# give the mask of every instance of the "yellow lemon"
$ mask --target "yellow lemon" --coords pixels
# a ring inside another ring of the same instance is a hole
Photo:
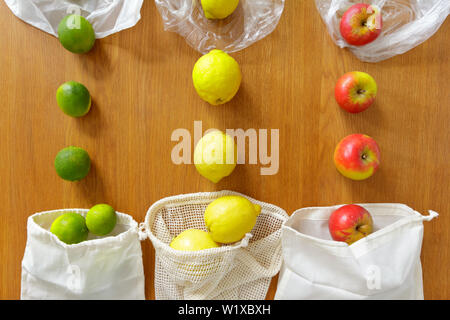
[[[204,100],[213,105],[218,105],[223,104],[229,101],[235,96],[239,89],[242,77],[239,65],[236,60],[226,53],[220,50],[215,49],[210,52],[202,56],[195,64],[192,75],[194,86],[199,96]]]
[[[170,244],[170,248],[171,247],[176,250],[187,251],[195,251],[207,249],[212,248],[219,247],[220,245],[214,241],[209,233],[205,231],[196,229],[189,229],[184,231],[174,238]]]
[[[227,17],[233,13],[239,4],[239,0],[201,0],[201,4],[206,18],[211,19],[223,19]]]
[[[234,139],[230,136],[218,130],[215,130],[203,136],[196,145],[194,152],[194,163],[197,170],[201,175],[214,183],[218,182],[223,178],[231,174],[236,166],[237,158],[237,148]]]
[[[261,207],[258,205],[251,202],[247,199],[241,196],[224,196],[215,200],[209,204],[204,213],[205,223],[214,241],[226,244],[235,242],[241,240],[245,235],[247,233],[251,231],[256,223],[257,217],[261,211]]]

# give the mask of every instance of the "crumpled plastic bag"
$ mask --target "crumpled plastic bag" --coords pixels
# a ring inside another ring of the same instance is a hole
[[[5,2],[14,14],[21,19],[35,27],[40,29],[57,37],[57,30],[59,22],[68,14],[79,14],[87,19],[93,26],[97,38],[102,38],[127,28],[133,27],[140,19],[140,10],[144,0],[45,0],[5,0]]]
[[[204,15],[201,5],[200,0],[155,0],[156,5],[162,17],[165,30],[177,33],[184,37],[189,45],[203,54],[207,53],[213,49],[220,49],[226,52],[235,52],[243,49],[247,47],[270,34],[276,27],[284,9],[285,0],[240,0],[237,8],[233,14],[222,20],[208,20]]]
[[[450,13],[450,0],[374,0],[370,1],[364,0],[315,0],[316,6],[334,42],[341,48],[348,47],[355,56],[359,59],[366,62],[378,62],[406,52],[417,46],[432,36],[439,28]],[[345,11],[352,5],[357,3],[366,3],[378,6],[381,10],[383,21],[382,31],[379,37],[371,43],[361,47],[352,46],[346,43],[342,37],[339,28],[340,20]]]

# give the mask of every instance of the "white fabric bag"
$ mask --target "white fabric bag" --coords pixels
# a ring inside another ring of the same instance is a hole
[[[102,38],[127,28],[133,27],[140,19],[140,10],[144,0],[45,0],[5,0],[5,2],[14,14],[19,18],[35,27],[40,29],[57,37],[57,30],[59,22],[68,14],[79,14],[86,18],[92,25],[95,31],[96,38]]]
[[[27,241],[24,256],[22,262],[21,299],[48,299],[61,300],[78,299],[82,300],[95,299],[145,299],[142,254],[138,231],[138,224],[128,215],[117,212],[117,224],[110,236],[100,238],[90,234],[88,240],[77,244],[69,245],[65,244],[49,231],[52,223],[57,217],[67,212],[75,212],[85,216],[88,210],[82,209],[65,209],[36,213],[28,218],[27,227]]]
[[[155,260],[155,293],[156,299],[191,299],[202,300],[206,299],[241,300],[261,300],[265,298],[272,277],[278,273],[281,266],[281,227],[288,217],[285,211],[273,205],[261,202],[241,194],[230,191],[188,194],[170,197],[159,200],[150,207],[146,216],[145,223],[141,225],[150,239],[156,251]],[[227,195],[240,195],[261,206],[262,210],[252,231],[245,236],[240,242],[215,248],[193,252],[185,252],[172,249],[169,245],[172,239],[186,229],[195,228],[205,230],[204,212],[209,203],[218,198]]]
[[[374,232],[366,237],[350,245],[332,240],[328,230],[328,219],[332,212],[341,206],[306,208],[296,211],[284,225],[282,231],[283,264],[280,274],[275,299],[291,300],[296,299],[423,299],[423,287],[420,255],[423,236],[423,221],[429,221],[439,215],[431,210],[429,216],[424,216],[402,204],[360,204],[371,213],[374,221]]]

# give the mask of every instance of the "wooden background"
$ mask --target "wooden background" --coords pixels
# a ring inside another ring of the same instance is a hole
[[[254,198],[280,206],[289,213],[303,207],[358,202],[402,202],[425,214],[429,208],[440,213],[440,217],[426,224],[422,255],[425,297],[429,299],[450,299],[450,249],[449,156],[450,136],[449,19],[429,41],[407,53],[377,64],[362,63],[349,52],[334,45],[326,31],[312,0],[304,1],[287,1],[283,17],[274,33],[246,49],[233,55],[241,65],[244,82],[234,101],[216,108],[200,100],[193,88],[190,71],[200,54],[188,46],[179,35],[163,31],[162,22],[153,1],[145,1],[141,12],[142,18],[136,26],[98,41],[89,55],[75,55],[63,49],[57,39],[17,19],[2,1],[0,7],[0,229],[0,299],[16,299],[20,298],[20,272],[26,237],[26,218],[35,212],[61,208],[88,207],[101,202],[111,203],[118,211],[130,214],[141,223],[149,206],[161,198],[176,194],[227,189],[244,193]],[[176,143],[171,141],[171,132],[178,128],[186,128],[192,132],[195,119],[203,121],[203,128],[280,129],[280,168],[277,175],[260,176],[260,165],[239,165],[231,176],[214,185],[199,175],[193,165],[174,165],[171,160],[171,151]],[[382,154],[381,170],[368,180],[357,182],[346,179],[337,172],[332,161],[333,148],[342,137],[357,132],[369,134],[378,141]],[[340,75],[353,69],[368,72],[378,81],[379,93],[375,106],[362,114],[354,115],[342,112],[333,99],[334,84]],[[64,182],[54,173],[53,162],[56,152],[69,145],[81,146],[90,152],[94,165],[88,177],[77,183]],[[85,84],[93,96],[93,106],[86,118],[74,119],[64,115],[56,105],[55,94],[59,84],[73,79]],[[147,298],[154,299],[153,282],[154,251],[149,240],[142,242]],[[276,288],[276,277],[272,282],[267,298],[273,298]]]

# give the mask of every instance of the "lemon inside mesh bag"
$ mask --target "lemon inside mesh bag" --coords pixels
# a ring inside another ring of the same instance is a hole
[[[144,224],[155,251],[155,299],[264,299],[270,284],[271,278],[277,274],[281,266],[281,226],[288,217],[285,211],[273,205],[255,200],[247,196],[231,191],[214,192],[179,195],[162,199],[153,204],[148,210]],[[174,236],[189,228],[205,229],[204,212],[209,203],[218,198],[227,195],[242,195],[252,202],[261,206],[261,212],[253,229],[241,240],[235,243],[215,248],[191,252],[173,250],[169,245]]]

